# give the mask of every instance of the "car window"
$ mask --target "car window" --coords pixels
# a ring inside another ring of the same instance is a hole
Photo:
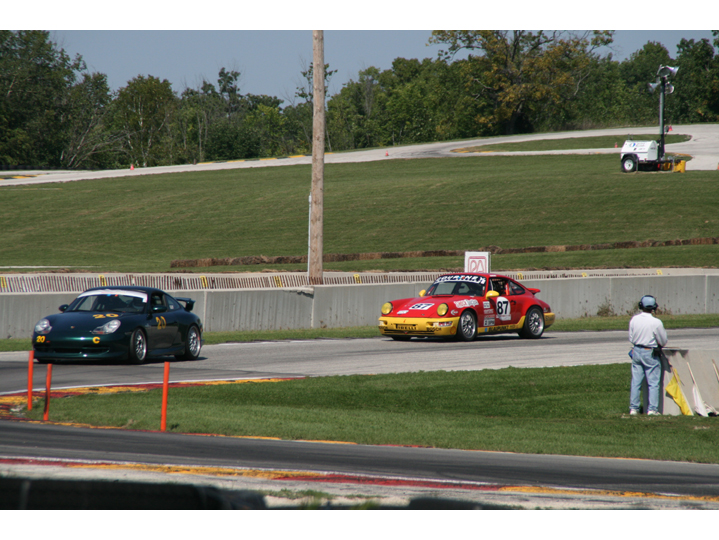
[[[136,296],[120,294],[104,294],[91,294],[78,297],[66,311],[105,312],[134,313],[141,313],[144,309],[144,303],[142,299]]]
[[[512,295],[520,295],[525,293],[525,290],[519,285],[515,283],[510,281],[509,283],[510,293]]]
[[[453,275],[451,276],[442,276],[430,286],[427,292],[427,296],[440,295],[455,295],[478,296],[484,296],[485,290],[486,278],[482,276],[464,275]]]
[[[497,292],[501,295],[507,295],[511,293],[508,287],[507,280],[503,278],[491,278],[490,282],[491,284],[492,290]]]
[[[181,307],[177,301],[173,298],[169,296],[165,297],[167,303],[168,309],[168,310],[172,311],[176,310],[181,309]]]
[[[150,301],[151,306],[153,307],[160,306],[164,306],[166,305],[164,301],[163,296],[161,293],[152,293]]]

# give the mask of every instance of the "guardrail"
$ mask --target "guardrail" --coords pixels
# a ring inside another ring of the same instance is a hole
[[[149,286],[168,291],[231,290],[292,288],[311,286],[307,273],[266,273],[206,274],[185,274],[181,273],[153,274],[110,273],[100,274],[70,274],[50,273],[0,275],[0,293],[63,292],[81,292],[93,287],[110,286]],[[381,284],[431,282],[444,272],[369,272],[355,273],[325,272],[323,285]],[[615,270],[591,270],[498,272],[520,280],[565,279],[587,277],[611,277],[671,275],[677,270],[667,269],[619,269]]]

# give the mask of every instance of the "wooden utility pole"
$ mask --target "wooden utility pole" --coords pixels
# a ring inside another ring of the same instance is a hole
[[[324,41],[323,31],[315,30],[313,34],[313,127],[312,134],[313,138],[312,157],[312,180],[310,208],[310,230],[308,264],[308,276],[310,284],[323,284],[323,194],[324,172],[325,124]]]

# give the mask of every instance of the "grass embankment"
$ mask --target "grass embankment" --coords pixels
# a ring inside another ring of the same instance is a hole
[[[570,245],[719,236],[719,215],[716,211],[719,189],[715,171],[623,174],[616,155],[564,155],[395,160],[353,164],[325,165],[324,253],[348,253],[472,249],[495,245],[503,248],[554,245]],[[5,266],[55,266],[99,272],[169,272],[171,260],[266,255],[304,255],[307,251],[307,200],[311,175],[311,166],[293,166],[145,176],[18,187],[2,187],[0,259]],[[493,256],[493,269],[618,267],[717,266],[719,246],[713,245],[580,252]],[[455,268],[463,264],[457,257],[450,260],[402,259],[325,264],[325,270],[399,270]],[[267,265],[221,266],[193,271],[260,271]],[[274,265],[273,269],[306,271],[305,265]]]
[[[168,424],[169,431],[302,440],[328,440],[369,444],[389,444],[531,453],[640,458],[718,463],[719,427],[714,418],[684,417],[631,417],[627,414],[630,376],[629,364],[614,365],[523,369],[512,368],[466,372],[434,372],[360,376],[343,376],[261,383],[226,384],[215,386],[172,388],[169,395]],[[52,401],[51,420],[140,429],[158,430],[162,390],[137,394],[88,395]],[[40,419],[43,407],[37,406],[28,415]]]

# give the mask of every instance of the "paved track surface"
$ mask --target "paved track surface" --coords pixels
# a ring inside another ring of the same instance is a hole
[[[4,421],[0,423],[0,474],[32,476],[113,478],[207,484],[228,489],[314,489],[339,496],[354,494],[383,498],[386,504],[428,494],[486,503],[549,508],[719,508],[719,466],[648,461],[529,455],[417,448],[383,447],[326,443],[197,436],[176,434],[94,429]],[[628,362],[626,332],[614,332],[546,333],[543,339],[529,342],[510,335],[484,338],[470,344],[423,340],[401,343],[382,338],[369,339],[293,341],[218,345],[205,347],[200,361],[171,363],[171,381],[380,373],[426,370],[468,370]],[[57,365],[53,371],[53,387],[161,382],[163,362],[137,366],[95,365]],[[1,353],[0,358],[0,393],[26,389],[27,353]],[[715,329],[670,330],[670,345],[676,348],[719,349],[719,336]],[[189,466],[185,474],[166,475],[168,465]],[[36,389],[42,389],[45,369],[36,365]],[[314,478],[299,478],[276,471],[307,471]],[[275,471],[270,479],[246,471]],[[49,461],[23,462],[21,458],[41,458]]]
[[[323,339],[319,340],[235,343],[203,347],[201,359],[193,362],[178,361],[171,357],[170,382],[366,374],[448,370],[498,369],[510,366],[520,368],[566,366],[628,362],[629,344],[626,331],[591,332],[549,332],[539,340],[524,340],[515,335],[485,336],[471,343],[419,340],[396,342],[387,338],[359,339]],[[53,388],[100,385],[162,383],[165,358],[140,366],[129,366],[76,363],[56,365],[53,371]],[[0,353],[0,394],[27,390],[27,352]],[[669,347],[685,349],[719,349],[719,333],[714,329],[669,330]],[[34,371],[34,388],[39,391],[45,387],[45,368],[36,364]]]
[[[463,153],[457,151],[474,146],[545,139],[576,138],[612,135],[623,136],[628,134],[641,135],[657,135],[658,127],[624,128],[523,135],[383,148],[325,155],[325,163],[369,162],[390,159],[409,159],[439,157],[478,158],[489,155],[530,155],[612,153],[617,155],[617,171],[620,166],[619,160],[620,148],[532,152]],[[264,167],[272,166],[311,165],[312,156],[295,156],[290,158],[203,163],[195,165],[185,165],[117,170],[80,172],[68,171],[59,172],[29,171],[18,173],[6,172],[0,180],[0,187],[7,186],[134,176],[138,175]],[[667,151],[691,155],[693,159],[687,163],[686,170],[716,170],[719,166],[719,124],[674,125],[672,133],[690,135],[693,139],[684,143],[667,145]],[[22,177],[10,178],[14,175]]]

